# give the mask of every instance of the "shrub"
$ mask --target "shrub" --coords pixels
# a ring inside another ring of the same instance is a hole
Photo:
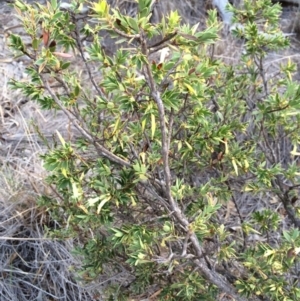
[[[174,11],[156,24],[150,23],[151,0],[139,0],[137,17],[130,17],[110,8],[105,0],[88,4],[91,8],[88,16],[81,13],[82,3],[76,2],[67,10],[60,10],[58,3],[53,0],[46,7],[38,4],[32,6],[17,0],[15,7],[32,42],[25,44],[19,35],[10,34],[10,46],[17,52],[28,56],[32,63],[26,70],[31,80],[27,83],[12,81],[12,87],[19,89],[46,110],[63,111],[72,124],[76,139],[69,140],[57,132],[60,142],[43,155],[44,167],[49,171],[48,184],[55,188],[56,194],[41,197],[41,204],[47,206],[53,217],[60,222],[61,229],[51,235],[78,237],[84,246],[76,251],[85,258],[79,275],[86,281],[95,279],[101,275],[108,281],[105,294],[109,300],[126,300],[155,297],[161,300],[221,300],[226,295],[236,300],[297,300],[300,296],[297,257],[300,245],[300,222],[297,201],[299,183],[298,148],[300,86],[292,78],[296,66],[289,60],[275,72],[267,70],[267,53],[288,47],[288,41],[279,29],[280,6],[268,0],[246,1],[240,9],[230,8],[239,24],[232,32],[243,45],[239,59],[230,64],[214,56],[213,49],[219,38],[220,28],[215,10],[209,12],[205,30],[180,23],[180,16]],[[103,31],[107,32],[121,45],[114,55],[108,55],[101,43]]]

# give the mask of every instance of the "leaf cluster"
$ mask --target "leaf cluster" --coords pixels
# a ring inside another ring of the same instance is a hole
[[[80,237],[83,247],[77,249],[77,253],[85,256],[80,276],[87,281],[101,274],[110,278],[110,271],[124,272],[130,281],[125,285],[117,280],[106,288],[111,301],[142,296],[150,297],[154,294],[161,300],[216,300],[221,292],[230,295],[237,300],[258,300],[260,296],[275,300],[295,300],[299,298],[298,265],[300,217],[296,204],[299,184],[298,148],[299,140],[299,85],[291,78],[296,66],[290,61],[282,67],[277,77],[271,76],[265,68],[267,52],[286,48],[289,42],[280,32],[278,22],[280,6],[267,0],[245,1],[243,8],[231,8],[236,18],[244,26],[235,30],[236,37],[246,40],[240,61],[231,65],[214,56],[213,49],[218,39],[221,26],[218,22],[216,11],[209,12],[205,29],[180,23],[180,15],[172,11],[157,24],[151,24],[151,0],[138,0],[139,11],[136,17],[125,16],[117,9],[111,9],[105,0],[90,4],[90,15],[80,15],[80,3],[74,2],[72,8],[62,11],[55,0],[45,6],[27,4],[17,0],[15,7],[32,44],[26,45],[20,36],[10,35],[10,48],[32,59],[27,71],[31,81],[27,83],[11,82],[12,87],[20,90],[43,108],[62,111],[79,134],[76,139],[68,141],[57,132],[61,143],[42,156],[44,168],[49,171],[48,182],[56,191],[56,195],[42,197],[40,201],[62,225],[61,235]],[[109,55],[102,43],[103,29],[122,45],[113,55]],[[266,204],[264,210],[246,211],[247,202],[263,199]],[[289,229],[281,232],[284,216],[289,220]],[[274,208],[274,198],[285,213]],[[273,234],[277,232],[282,235],[275,241]],[[234,225],[227,219],[231,216],[236,220]],[[231,203],[233,212],[225,212]]]

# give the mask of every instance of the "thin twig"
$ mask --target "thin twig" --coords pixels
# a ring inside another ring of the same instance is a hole
[[[65,113],[69,120],[80,132],[88,141],[92,143],[100,154],[107,158],[113,162],[123,166],[130,167],[131,165],[130,163],[119,157],[114,154],[106,149],[106,148],[98,143],[88,132],[88,131],[83,128],[79,122],[73,115],[70,111],[65,108],[59,99],[50,87],[49,83],[41,76],[42,81],[46,88],[49,93],[61,110]]]

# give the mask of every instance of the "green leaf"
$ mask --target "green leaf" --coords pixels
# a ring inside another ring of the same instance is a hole
[[[127,20],[129,25],[130,25],[130,27],[136,32],[134,33],[139,33],[139,27],[135,19],[129,17]]]
[[[93,3],[93,9],[99,16],[100,17],[105,17],[107,16],[109,11],[109,7],[106,0],[101,0],[97,3]]]
[[[58,21],[63,17],[64,13],[60,11],[56,13],[55,14],[52,18],[52,21]],[[56,0],[51,0],[51,2],[55,1],[56,3]]]
[[[79,84],[76,84],[74,91],[74,96],[77,97],[79,96],[81,88],[80,88]]]
[[[150,5],[152,1],[153,0],[138,0],[138,8],[139,16],[142,17],[148,16],[150,12]]]
[[[39,39],[33,39],[32,44],[33,49],[36,50],[37,50],[41,42],[41,40]]]
[[[58,6],[57,0],[51,0],[51,8],[52,6],[53,10],[55,10],[59,7]],[[61,14],[63,13],[61,12],[60,12]]]
[[[63,70],[67,69],[67,67],[68,69],[71,63],[69,62],[62,62],[60,68]]]
[[[23,11],[23,12],[28,10],[28,8],[26,4],[21,1],[17,0],[14,2],[14,5],[22,11]]]

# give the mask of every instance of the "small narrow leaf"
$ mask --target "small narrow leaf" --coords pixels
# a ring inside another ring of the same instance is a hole
[[[156,126],[155,115],[153,114],[151,114],[151,138],[153,139],[155,134]]]
[[[53,52],[54,55],[64,58],[71,58],[74,56],[72,54],[59,52]]]
[[[81,209],[87,214],[88,214],[88,210],[87,209],[83,204],[79,203],[78,205],[77,203],[77,207]]]
[[[87,201],[88,206],[91,207],[95,205],[95,203],[97,203],[98,202],[100,198],[98,197],[94,197],[96,198],[89,198]]]
[[[79,189],[78,188],[75,182],[73,182],[72,185],[72,189],[73,193],[72,198],[77,199],[80,197]]]
[[[110,197],[106,197],[108,198],[103,199],[98,206],[97,210],[97,214],[99,214],[102,208],[110,199]]]
[[[185,86],[188,90],[190,94],[195,95],[196,95],[196,92],[192,86],[186,83],[184,83]]]
[[[146,130],[145,129],[146,123],[146,119],[145,117],[142,121],[142,131]]]
[[[238,169],[237,164],[234,158],[233,157],[232,162],[236,175],[238,175]]]
[[[297,147],[298,146],[294,145],[293,150],[289,153],[291,153],[291,155],[295,156],[299,156],[300,154],[300,152],[297,152]]]
[[[192,150],[193,150],[193,147],[186,141],[184,141],[184,142],[189,149]]]
[[[56,133],[62,145],[65,146],[66,144],[66,143],[64,139],[61,135],[57,129],[56,132]]]

